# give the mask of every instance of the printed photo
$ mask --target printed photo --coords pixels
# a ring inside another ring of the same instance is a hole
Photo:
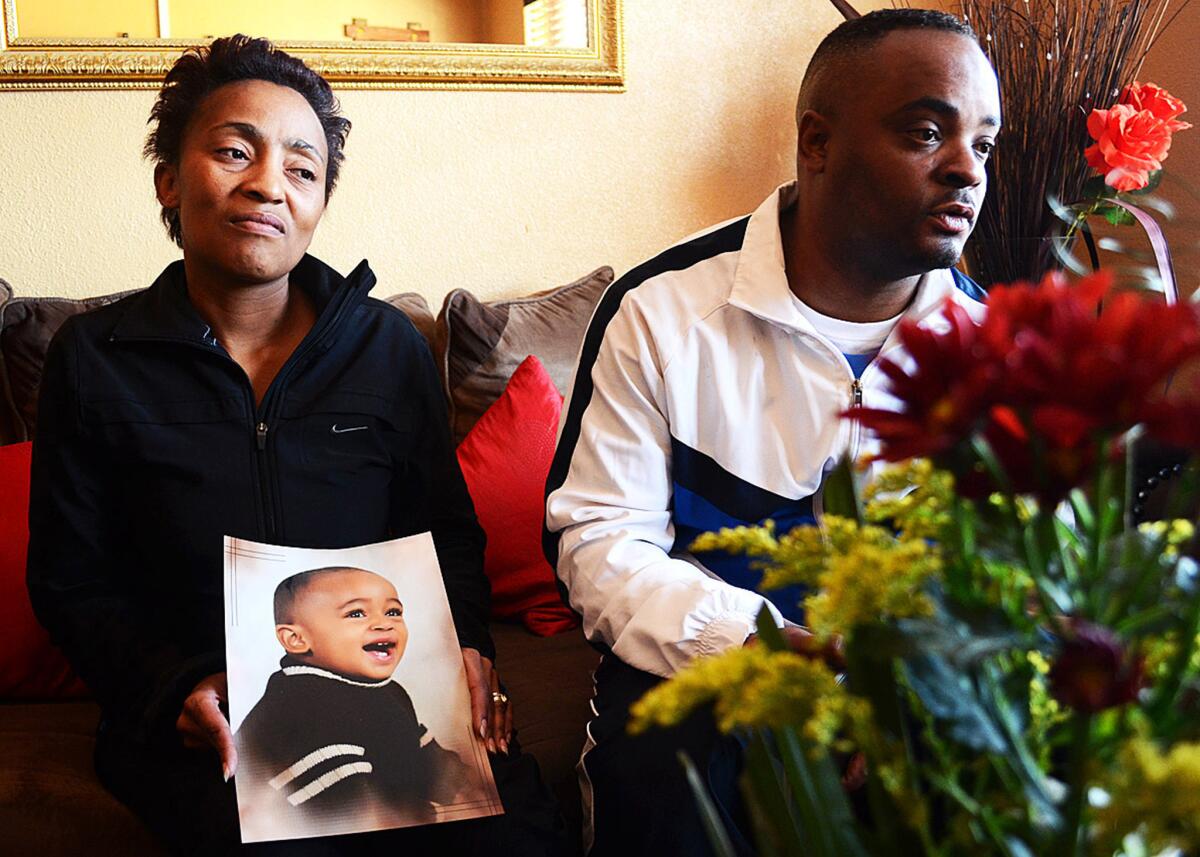
[[[494,815],[503,812],[482,743],[472,728],[465,672],[431,536],[427,533],[389,542],[341,550],[284,548],[227,537],[225,541],[225,596],[230,717],[239,758],[235,779],[243,843],[360,832]]]

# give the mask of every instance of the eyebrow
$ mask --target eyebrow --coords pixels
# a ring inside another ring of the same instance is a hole
[[[250,123],[234,121],[224,123],[214,126],[212,130],[233,129],[253,142],[261,142],[265,140],[265,136],[257,127]],[[285,142],[286,148],[311,154],[324,165],[325,160],[315,146],[301,138],[294,138]]]
[[[356,597],[349,600],[338,607],[339,610],[344,609],[355,603],[368,601],[368,599],[361,597]],[[403,605],[399,598],[394,598],[390,597],[384,600],[386,602],[394,602],[402,607]]]
[[[955,119],[959,118],[960,112],[956,106],[942,99],[930,96],[926,96],[907,103],[896,112],[903,113],[918,110],[926,110]],[[984,117],[980,124],[991,127],[1000,127],[1001,123],[999,117],[990,115]]]

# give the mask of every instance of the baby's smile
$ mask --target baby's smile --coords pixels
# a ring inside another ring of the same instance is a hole
[[[396,641],[384,639],[370,642],[366,644],[362,647],[371,659],[383,663],[389,662],[395,657]]]

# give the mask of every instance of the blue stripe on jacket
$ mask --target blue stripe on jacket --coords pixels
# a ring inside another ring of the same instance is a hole
[[[675,531],[674,553],[686,551],[698,535],[728,527],[760,525],[768,519],[774,520],[777,534],[783,534],[800,525],[815,523],[811,496],[793,500],[763,489],[730,473],[711,458],[672,438],[672,473],[673,485],[672,518]],[[749,590],[758,590],[762,574],[752,566],[752,559],[719,551],[692,552],[706,568],[728,583]],[[762,593],[789,619],[801,623],[803,612],[798,605],[805,591],[797,586]]]

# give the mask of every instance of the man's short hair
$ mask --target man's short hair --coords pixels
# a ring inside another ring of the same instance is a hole
[[[207,96],[224,85],[245,80],[261,80],[293,89],[307,100],[323,128],[328,150],[325,179],[326,202],[333,192],[344,156],[343,149],[352,123],[340,114],[339,104],[326,80],[301,60],[277,48],[267,40],[239,34],[214,40],[210,45],[187,49],[169,70],[151,112],[149,122],[152,126],[144,148],[144,155],[156,164],[178,165],[187,125]],[[182,247],[182,233],[178,209],[162,207],[161,217],[171,239]]]
[[[931,30],[955,33],[977,41],[976,33],[967,22],[951,14],[927,9],[898,8],[873,11],[860,17],[844,21],[822,40],[811,58],[800,88],[797,109],[797,119],[806,110],[811,109],[828,116],[836,111],[831,99],[833,91],[832,81],[835,77],[850,73],[848,60],[856,59],[890,33],[903,30]]]
[[[341,566],[332,566],[303,571],[286,578],[276,586],[273,603],[275,624],[292,624],[295,620],[295,604],[303,595],[305,591],[317,578],[329,574],[351,571],[366,571],[355,567]]]

